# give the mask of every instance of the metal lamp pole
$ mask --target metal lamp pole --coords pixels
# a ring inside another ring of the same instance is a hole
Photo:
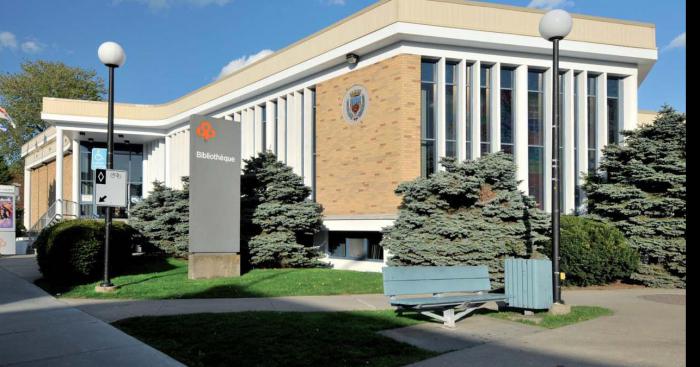
[[[552,98],[553,102],[552,115],[552,201],[551,219],[552,230],[553,298],[554,303],[562,304],[560,281],[559,253],[560,237],[560,197],[561,183],[560,146],[559,95],[559,41],[564,39],[572,29],[572,18],[566,11],[558,9],[546,13],[540,22],[539,29],[541,36],[553,44],[553,79]]]
[[[109,73],[108,107],[107,122],[107,143],[108,147],[107,162],[107,170],[113,169],[113,154],[114,144],[113,140],[114,130],[114,73],[115,69],[124,63],[126,56],[121,46],[114,42],[105,42],[98,48],[98,55],[102,63],[108,67]],[[105,220],[105,242],[104,265],[104,278],[99,287],[107,289],[115,287],[111,282],[109,274],[109,258],[110,234],[112,227],[112,217],[113,207],[106,207]]]
[[[116,66],[112,65],[107,65],[109,72],[109,83],[107,127],[108,140],[107,169],[113,169],[113,155],[114,103],[114,71]],[[101,284],[102,287],[113,287],[109,275],[109,257],[110,235],[112,224],[112,207],[106,207],[105,220],[105,242],[104,265],[104,278]]]

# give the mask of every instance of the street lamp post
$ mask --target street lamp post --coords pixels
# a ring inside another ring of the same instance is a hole
[[[126,57],[124,51],[120,45],[114,42],[103,42],[98,49],[98,56],[101,62],[108,67],[109,73],[108,110],[107,121],[108,146],[107,165],[107,169],[113,169],[113,141],[114,119],[114,70],[124,64]],[[109,276],[109,255],[110,235],[112,224],[112,207],[106,207],[105,222],[105,242],[104,265],[104,278],[99,287],[104,291],[108,291],[114,288]]]
[[[561,185],[560,181],[561,173],[559,142],[560,138],[559,103],[559,85],[558,81],[559,73],[559,41],[564,39],[572,29],[572,19],[569,13],[560,9],[547,12],[540,21],[539,28],[541,36],[553,44],[553,62],[552,115],[552,206],[551,214],[552,234],[553,287],[553,303],[562,304],[561,294],[559,260],[560,226],[560,195]]]

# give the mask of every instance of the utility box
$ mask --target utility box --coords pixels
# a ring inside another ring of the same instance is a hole
[[[537,310],[549,309],[553,303],[552,264],[551,260],[547,259],[521,259],[509,258],[505,260],[505,293],[508,299],[508,307]]]

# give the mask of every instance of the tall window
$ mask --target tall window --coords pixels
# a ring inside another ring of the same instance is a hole
[[[607,82],[607,99],[608,121],[608,144],[618,144],[620,141],[620,125],[619,110],[620,78],[608,77]]]
[[[576,215],[580,213],[579,209],[581,205],[582,197],[581,186],[578,184],[579,182],[580,169],[578,157],[579,141],[579,111],[578,88],[578,79],[577,75],[574,75],[574,86],[573,90],[574,102],[574,118],[573,122],[574,144],[574,171],[576,176],[574,181],[575,187],[574,194]]]
[[[467,65],[465,78],[466,92],[465,110],[466,122],[466,135],[465,139],[466,145],[466,159],[470,160],[473,159],[471,152],[472,144],[471,138],[472,124],[472,106],[471,102],[472,90],[471,65]]]
[[[544,102],[543,83],[544,75],[542,71],[530,70],[528,73],[528,183],[529,195],[533,196],[541,209],[543,209],[544,189],[544,172],[545,168],[544,153]]]
[[[481,122],[480,126],[481,146],[481,154],[483,155],[490,152],[491,133],[490,128],[491,117],[490,114],[490,93],[491,83],[490,79],[491,73],[491,67],[482,65],[480,72],[480,82]]]
[[[501,68],[500,82],[501,86],[500,90],[501,126],[500,124],[501,136],[501,150],[507,153],[514,154],[514,132],[513,103],[514,93],[513,89],[514,81],[514,69],[510,68]]]
[[[262,135],[262,146],[261,151],[264,152],[267,150],[266,146],[267,141],[266,143],[267,138],[266,135],[267,127],[266,106],[262,104],[261,109],[261,130],[260,134]]]
[[[597,167],[596,155],[597,143],[597,76],[588,76],[587,81],[587,113],[588,121],[587,125],[588,129],[588,172],[595,172]]]
[[[445,142],[446,146],[445,155],[448,157],[457,157],[457,120],[458,92],[457,87],[458,83],[457,78],[457,70],[458,64],[455,62],[447,62],[445,76],[446,76],[445,83]]]
[[[564,144],[565,132],[564,124],[566,120],[564,116],[565,92],[565,80],[564,76],[565,72],[560,72],[558,79],[559,96],[558,101],[559,141],[559,164],[561,173],[560,178],[559,196],[560,210],[562,209],[565,198],[564,191],[565,184],[564,175]]]
[[[421,173],[424,178],[437,171],[436,119],[436,84],[437,62],[434,60],[423,60],[421,64]]]

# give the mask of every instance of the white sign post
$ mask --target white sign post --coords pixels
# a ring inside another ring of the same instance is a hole
[[[127,171],[121,170],[97,169],[95,172],[95,202],[97,206],[108,207],[127,207],[127,185],[128,181],[127,176]]]
[[[16,197],[18,192],[16,187],[11,185],[0,185],[0,254],[7,255],[13,255],[17,254],[17,250],[15,233],[16,229],[15,217],[16,203]]]

